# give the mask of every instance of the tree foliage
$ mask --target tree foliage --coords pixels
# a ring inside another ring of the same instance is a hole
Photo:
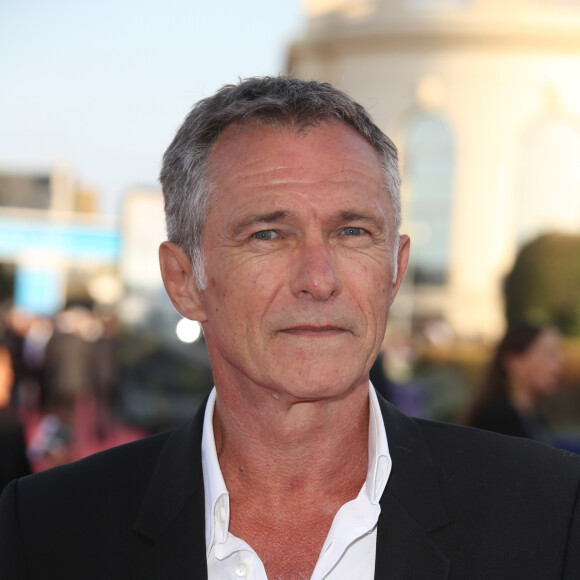
[[[524,320],[536,323],[551,323],[557,326],[564,334],[580,336],[580,235],[545,234],[522,247],[516,258],[513,268],[504,281],[504,293],[507,323]]]

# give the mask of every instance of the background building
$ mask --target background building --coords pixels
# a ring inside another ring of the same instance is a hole
[[[63,166],[57,166],[50,170],[0,170],[0,279],[2,283],[0,299],[11,297],[15,306],[32,314],[51,316],[60,310],[68,303],[93,301],[111,306],[119,297],[116,271],[120,245],[116,218],[97,213],[96,193],[90,189],[79,186],[71,170]]]
[[[439,319],[461,337],[496,337],[504,326],[501,283],[520,245],[546,231],[580,232],[580,2],[569,0],[552,1],[532,0],[306,0],[305,5],[310,18],[305,33],[290,48],[287,70],[300,77],[329,81],[362,103],[400,148],[403,175],[404,231],[411,234],[413,262],[394,315],[401,325],[410,313],[415,325]]]

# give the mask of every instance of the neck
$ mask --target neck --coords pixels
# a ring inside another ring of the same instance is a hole
[[[347,489],[350,494],[365,481],[368,462],[368,427],[369,415],[368,386],[366,381],[338,399],[301,402],[282,400],[269,394],[251,400],[218,390],[214,419],[214,431],[218,456],[225,482],[231,494],[237,489],[256,494],[263,498],[283,495],[286,502],[290,498],[317,498],[322,494],[341,494]]]
[[[252,546],[264,564],[269,578],[310,578],[335,515],[340,507],[357,496],[365,480],[368,467],[368,438],[369,406],[368,381],[363,382],[336,399],[301,401],[291,401],[262,392],[262,396],[241,389],[231,392],[217,381],[218,389],[213,424],[219,462],[230,497],[230,514],[229,531]]]

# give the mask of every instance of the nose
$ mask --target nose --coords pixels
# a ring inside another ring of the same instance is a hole
[[[301,240],[296,249],[296,259],[293,266],[291,281],[291,290],[295,296],[308,296],[317,301],[325,301],[338,295],[341,290],[341,283],[335,262],[336,258],[328,244],[329,243],[321,237],[314,239],[306,237]]]

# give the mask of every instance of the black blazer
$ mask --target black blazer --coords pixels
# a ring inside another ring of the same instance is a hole
[[[393,464],[392,472],[381,501],[376,558],[376,579],[539,580],[580,579],[580,508],[578,498],[580,479],[580,457],[539,444],[473,429],[408,418],[380,398]],[[168,580],[201,579],[207,577],[204,524],[204,497],[200,446],[204,408],[192,420],[179,429],[97,454],[82,461],[13,482],[4,493],[0,507],[0,578],[8,580],[39,579],[78,580]]]
[[[31,470],[29,462],[26,453],[26,447],[24,431],[23,427],[20,421],[11,409],[0,409],[0,494],[3,489],[12,479],[30,474]]]

